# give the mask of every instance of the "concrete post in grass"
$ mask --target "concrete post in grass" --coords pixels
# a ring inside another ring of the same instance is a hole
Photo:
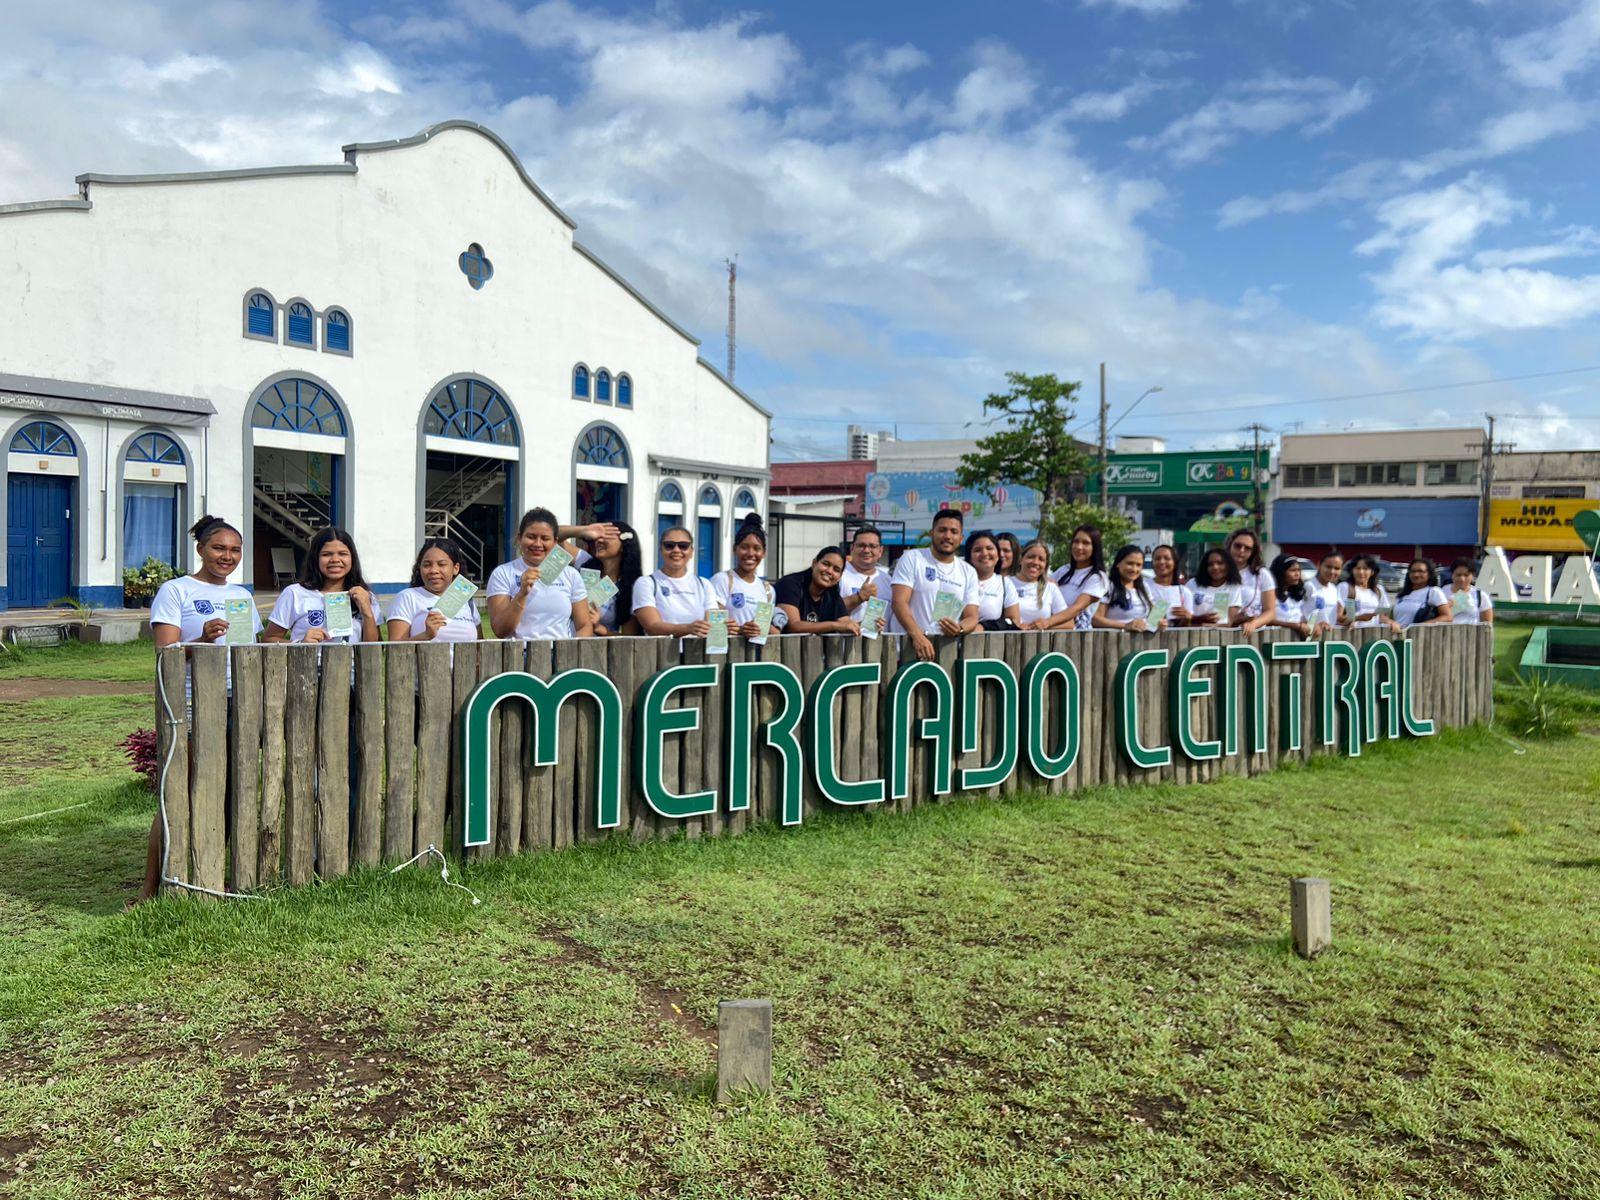
[[[1307,877],[1291,880],[1291,918],[1294,950],[1302,957],[1312,960],[1331,945],[1331,903],[1329,882],[1325,879]]]
[[[772,1001],[751,999],[718,1002],[718,1066],[716,1099],[719,1104],[729,1103],[739,1091],[767,1093],[771,1090],[772,1031]]]

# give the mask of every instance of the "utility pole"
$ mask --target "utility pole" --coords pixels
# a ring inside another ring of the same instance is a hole
[[[736,290],[737,254],[734,258],[725,260],[728,273],[727,361],[727,377],[730,384],[734,380],[736,360]]]
[[[1107,476],[1108,456],[1108,406],[1106,384],[1106,364],[1102,362],[1099,369],[1100,390],[1099,411],[1099,507],[1103,509],[1108,506],[1108,480]]]
[[[1263,543],[1262,520],[1263,499],[1262,492],[1262,472],[1259,464],[1262,434],[1271,431],[1268,427],[1258,422],[1246,426],[1245,431],[1251,433],[1253,437],[1251,471],[1254,494],[1252,520],[1258,546]]]
[[[1481,452],[1480,479],[1479,553],[1486,551],[1492,495],[1494,456],[1498,453],[1509,453],[1514,447],[1514,443],[1496,443],[1494,439],[1496,417],[1490,413],[1485,413],[1487,429],[1484,441],[1471,448],[1479,448]]]

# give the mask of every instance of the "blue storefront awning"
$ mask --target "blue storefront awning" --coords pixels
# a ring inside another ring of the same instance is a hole
[[[1479,540],[1478,502],[1475,498],[1419,499],[1330,500],[1277,500],[1272,509],[1272,541],[1279,543],[1312,543],[1338,545],[1370,544],[1377,548],[1387,544],[1473,545]]]

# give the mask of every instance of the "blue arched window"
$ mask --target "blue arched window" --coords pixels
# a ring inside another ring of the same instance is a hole
[[[287,320],[287,341],[292,344],[308,346],[315,346],[315,314],[310,305],[302,301],[298,301],[289,305]]]
[[[271,297],[265,292],[257,291],[249,294],[246,304],[245,332],[247,336],[276,341],[276,306]]]
[[[607,370],[602,368],[596,372],[594,377],[595,393],[595,402],[609,404],[612,399],[611,389],[612,379],[611,374]]]
[[[633,404],[632,383],[630,376],[624,373],[617,376],[616,381],[616,403],[618,407],[631,408]]]
[[[311,380],[292,378],[277,382],[266,389],[258,399],[252,415],[252,427],[342,437],[346,434],[345,418],[338,403],[325,389]]]
[[[25,425],[14,434],[9,447],[11,453],[72,457],[77,455],[76,447],[70,435],[58,425],[47,421],[35,421]]]
[[[757,506],[755,496],[748,488],[740,488],[735,495],[734,506],[735,510],[754,510]]]
[[[702,488],[697,502],[700,507],[721,507],[721,495],[713,485],[707,485]]]
[[[519,446],[519,436],[515,416],[508,403],[496,389],[480,380],[458,379],[443,385],[430,400],[423,431],[430,435],[505,446]]]
[[[326,312],[324,319],[324,351],[335,353],[350,354],[352,350],[352,336],[351,321],[349,315],[341,309],[331,309]]]
[[[577,450],[578,463],[598,466],[628,468],[631,462],[625,446],[618,432],[608,426],[600,425],[589,429],[580,439]]]
[[[664,504],[675,504],[682,505],[684,496],[681,488],[675,483],[669,481],[660,488],[659,501]]]
[[[182,449],[174,439],[165,434],[152,431],[141,435],[135,439],[129,447],[127,455],[127,462],[142,463],[182,465],[185,461]]]
[[[572,387],[572,397],[587,400],[590,396],[590,374],[586,366],[579,364],[573,368]]]

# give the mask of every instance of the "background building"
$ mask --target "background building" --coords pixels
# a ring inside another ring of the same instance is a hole
[[[854,461],[869,461],[877,459],[881,445],[894,440],[894,435],[889,431],[871,432],[859,426],[851,425],[847,431],[847,457]]]
[[[0,604],[35,606],[68,594],[96,606],[121,603],[121,570],[153,555],[190,570],[191,549],[181,532],[202,510],[225,516],[245,530],[244,583],[265,588],[289,578],[312,531],[332,521],[357,535],[367,576],[382,590],[403,587],[423,536],[446,532],[466,545],[477,575],[509,556],[512,526],[523,508],[543,503],[565,520],[625,519],[648,538],[664,520],[696,530],[703,574],[727,565],[732,528],[744,511],[767,509],[769,415],[698,356],[698,342],[575,239],[573,222],[540,190],[502,140],[482,127],[457,120],[396,141],[346,146],[343,163],[173,175],[80,177],[77,198],[0,207],[0,434],[9,450],[4,506],[8,537]]]
[[[1250,525],[1259,498],[1263,503],[1267,492],[1270,450],[1166,452],[1161,438],[1119,437],[1116,451],[1108,455],[1106,476],[1108,503],[1129,513],[1141,531],[1150,531],[1153,536],[1136,538],[1142,544],[1155,540],[1154,531],[1161,531],[1160,538],[1170,536],[1188,570],[1193,568],[1206,547],[1221,544],[1232,530]],[[1086,484],[1091,499],[1098,496],[1099,479],[1097,471]]]
[[[1284,551],[1315,559],[1332,548],[1347,554],[1364,551],[1396,562],[1420,555],[1446,560],[1473,553],[1479,542],[1480,469],[1485,432],[1475,426],[1454,429],[1284,435],[1280,445],[1278,486],[1271,519],[1272,540]]]
[[[1487,519],[1487,544],[1516,552],[1586,552],[1587,548],[1571,526],[1577,512],[1600,508],[1600,450],[1501,453],[1494,456]]]
[[[1037,534],[1040,514],[1038,494],[1029,488],[1006,483],[992,495],[981,489],[964,488],[956,482],[956,472],[963,456],[975,450],[976,442],[966,439],[901,441],[880,441],[876,470],[866,478],[865,519],[882,527],[886,544],[915,546],[927,540],[934,513],[947,506],[963,511],[967,529],[987,528],[998,532],[1009,531],[1025,542]]]

